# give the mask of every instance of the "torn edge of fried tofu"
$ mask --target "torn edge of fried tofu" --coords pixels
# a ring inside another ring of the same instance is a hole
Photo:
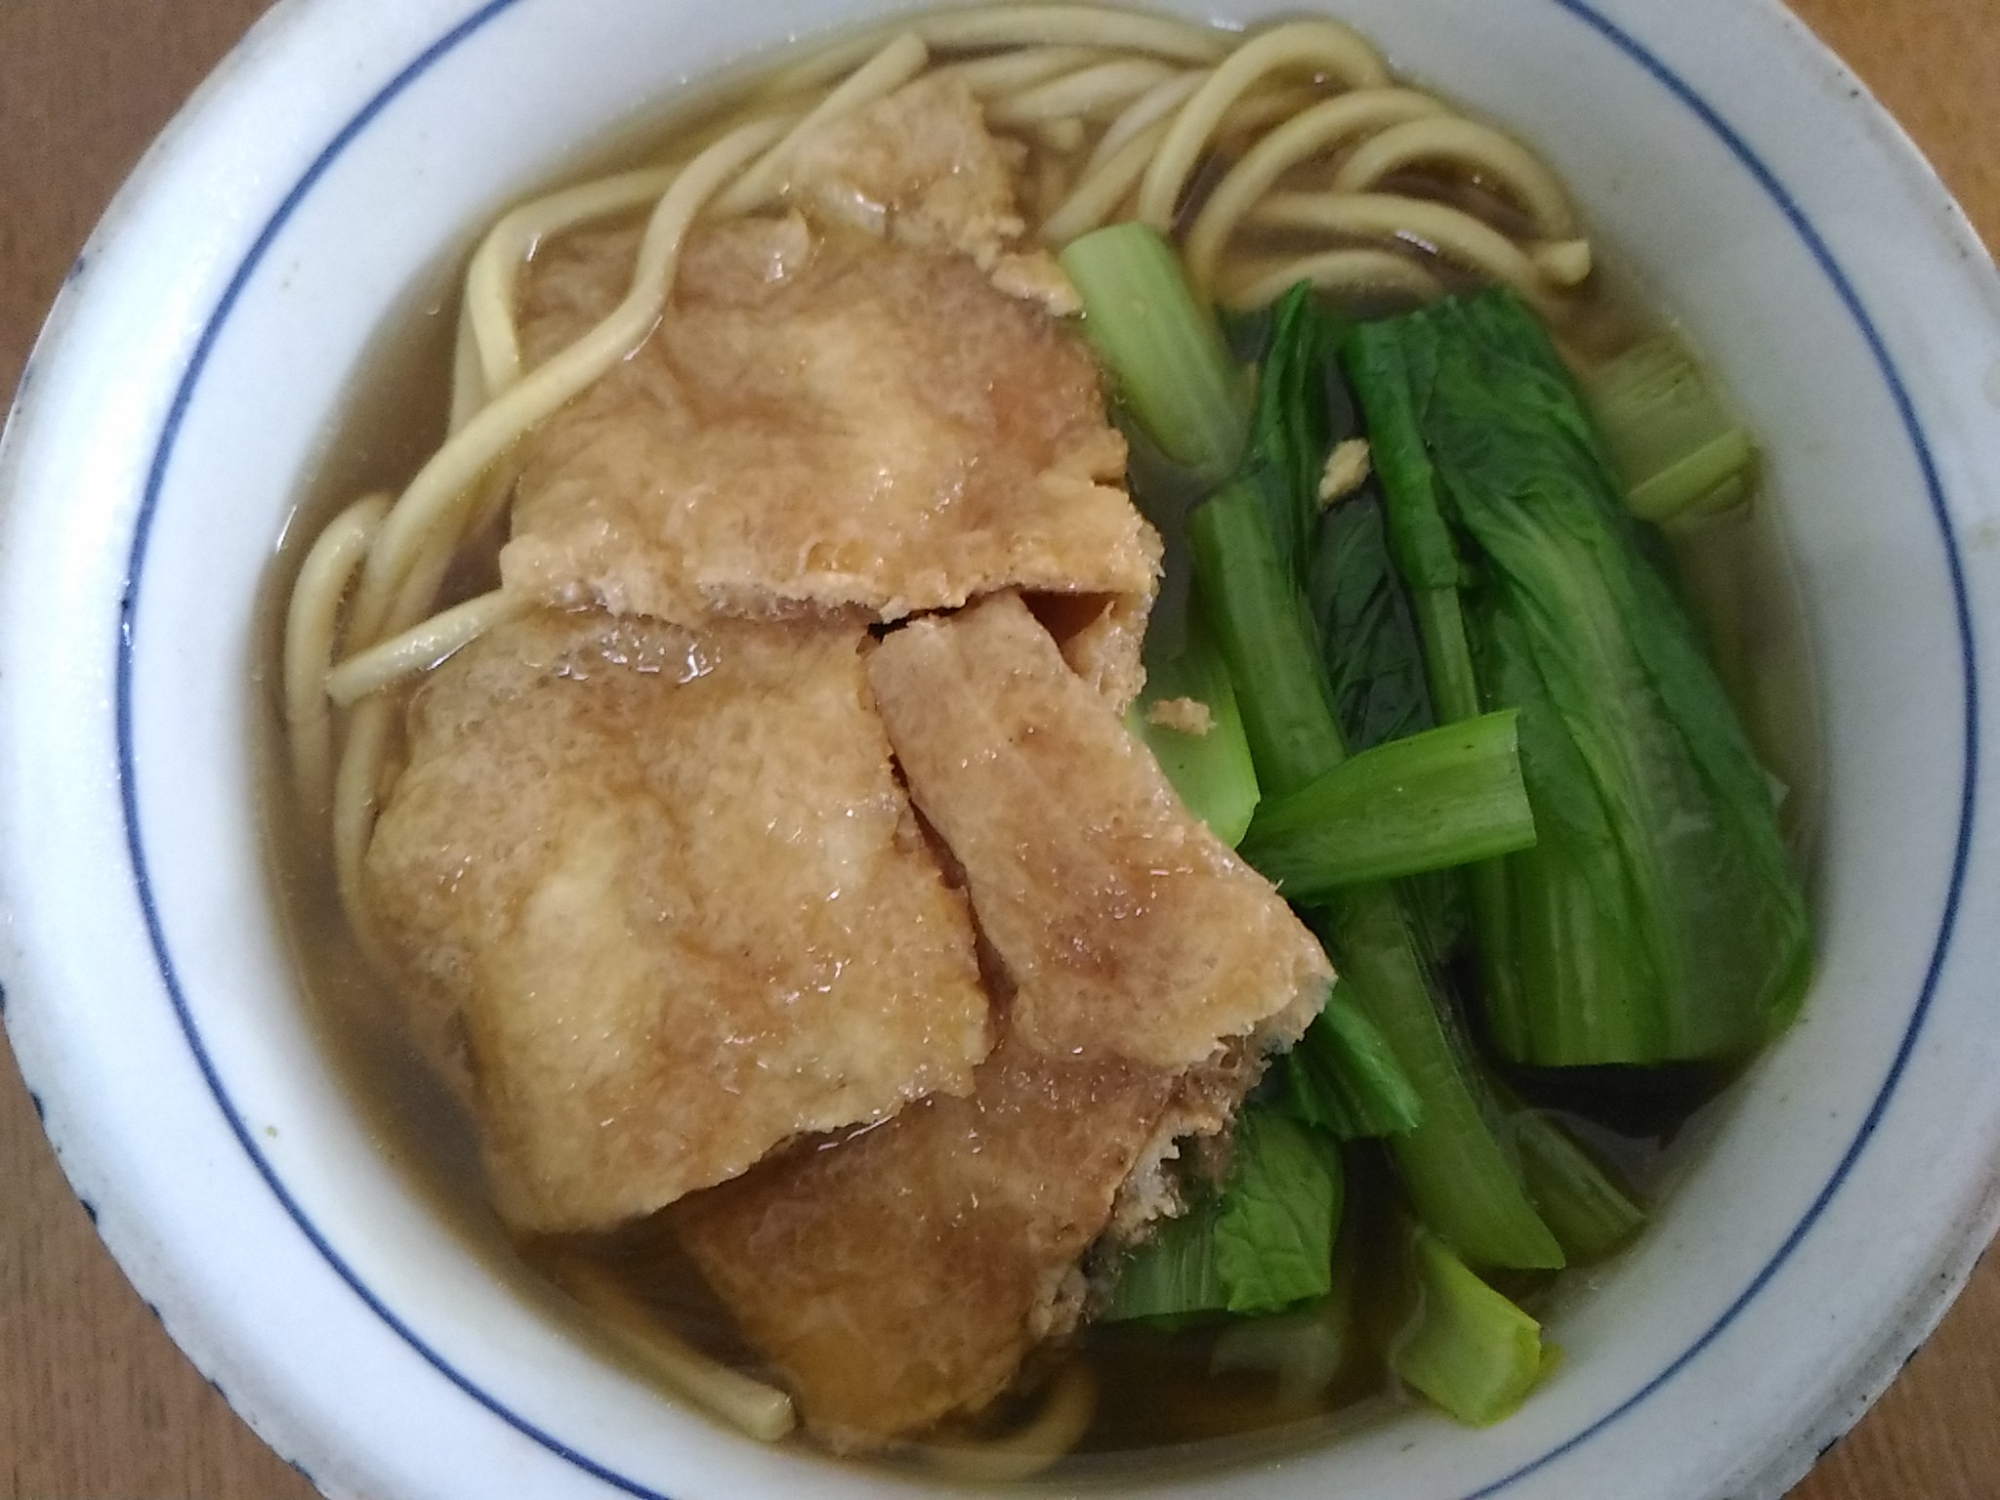
[[[1006,247],[1021,230],[1009,160],[959,79],[927,79],[911,84],[804,143],[792,165],[791,211],[697,227],[682,257],[670,313],[634,353],[524,441],[502,574],[507,589],[548,603],[695,623],[711,614],[760,619],[859,608],[884,624],[1010,589],[1109,602],[1090,631],[1065,644],[1073,663],[1120,709],[1138,692],[1140,644],[1161,568],[1162,544],[1125,492],[1126,444],[1106,417],[1099,370],[1080,337],[1050,314],[1051,297],[1017,298],[1042,272]],[[540,248],[522,279],[520,327],[527,362],[541,363],[604,317],[625,293],[639,233],[626,229],[579,229]]]
[[[1223,1137],[1271,1056],[1294,1043],[1323,1004],[1333,976],[1323,951],[1274,890],[1195,821],[1101,699],[1065,665],[1051,637],[1017,597],[1002,595],[949,618],[917,621],[885,639],[870,660],[870,678],[914,799],[960,868],[993,961],[1002,969],[1003,1035],[967,1099],[927,1099],[876,1130],[800,1148],[724,1187],[686,1199],[672,1215],[681,1241],[751,1341],[787,1378],[810,1430],[839,1450],[879,1449],[1001,1395],[1036,1345],[1069,1332],[1086,1310],[1086,1255],[1143,1238],[1156,1219],[1182,1211],[1176,1162],[1190,1141]]]
[[[1147,749],[1062,659],[1051,636],[1018,597],[1002,593],[950,616],[918,620],[883,639],[867,665],[877,705],[913,799],[959,863],[983,935],[1000,957],[1015,988],[1011,1024],[1031,1044],[1051,1054],[1120,1057],[1154,1067],[1185,1068],[1211,1062],[1234,1039],[1271,1027],[1296,1035],[1322,1004],[1333,974],[1322,948],[1275,890],[1186,809]]]
[[[366,858],[370,904],[420,1039],[463,1033],[471,1057],[473,1110],[496,1208],[514,1227],[539,1232],[603,1230],[743,1171],[792,1137],[881,1120],[929,1093],[966,1094],[993,1040],[965,897],[949,885],[899,784],[864,676],[867,627],[856,620],[687,627],[583,612],[533,614],[499,627],[439,668],[410,703],[408,763],[391,789]]]
[[[670,1212],[676,1235],[748,1339],[783,1375],[811,1432],[839,1451],[877,1450],[959,1412],[981,1409],[1006,1390],[1035,1346],[1069,1331],[1082,1313],[1086,1289],[1080,1262],[1112,1216],[1120,1190],[1149,1148],[1179,1086],[1174,1074],[1120,1063],[1049,1057],[1004,1034],[967,1100],[933,1096],[882,1126],[851,1137],[803,1146],[733,1182],[685,1199]]]
[[[1015,142],[1003,141],[988,130],[981,104],[963,79],[938,73],[906,85],[802,142],[790,172],[792,194],[827,217],[916,246],[954,251],[972,259],[1002,293],[1038,303],[1056,317],[1081,311],[1081,298],[1052,255],[1038,246],[1020,246],[1028,226],[1018,210],[1016,179],[1025,154]]]

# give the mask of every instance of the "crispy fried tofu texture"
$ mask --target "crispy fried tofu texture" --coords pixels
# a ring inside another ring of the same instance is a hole
[[[917,621],[888,637],[869,661],[869,680],[915,802],[960,863],[979,922],[1016,988],[1011,1024],[1027,1043],[1052,1056],[1117,1057],[1153,1067],[1182,1068],[1214,1060],[1228,1039],[1265,1032],[1281,1043],[1295,1038],[1323,1002],[1333,975],[1321,947],[1268,882],[1245,865],[1182,805],[1149,753],[1066,665],[1050,636],[1017,597],[1001,594],[952,616]]]
[[[915,622],[888,636],[870,659],[870,681],[915,799],[963,870],[1006,1012],[1003,1041],[980,1068],[971,1100],[925,1100],[878,1129],[801,1148],[674,1210],[680,1238],[749,1337],[786,1374],[811,1429],[837,1448],[875,1448],[998,1396],[1034,1345],[1073,1326],[1085,1294],[1079,1260],[1099,1238],[1128,1239],[1180,1205],[1169,1163],[1187,1139],[1224,1132],[1272,1050],[1296,1039],[1323,1002],[1332,974],[1321,949],[1267,882],[1236,860],[1177,800],[1147,753],[1058,653],[1053,637],[1017,597],[1002,594],[953,616]]]
[[[409,763],[393,788],[367,856],[373,909],[427,1033],[456,1016],[470,1048],[476,1113],[495,1201],[512,1225],[541,1232],[606,1228],[741,1172],[791,1136],[884,1119],[933,1090],[964,1095],[990,1045],[989,1011],[963,897],[948,887],[896,780],[864,679],[860,623],[710,624],[697,631],[653,621],[544,613],[501,627],[442,666],[412,700]]]
[[[876,1448],[959,1410],[980,1408],[1007,1388],[1033,1345],[1074,1325],[1085,1289],[1076,1263],[1108,1222],[1120,1190],[1148,1148],[1179,1086],[1175,1074],[1116,1062],[1054,1058],[1007,1039],[978,1071],[978,1088],[969,1100],[935,1097],[850,1140],[807,1146],[730,1184],[683,1200],[672,1213],[679,1239],[750,1338],[787,1376],[812,1432],[839,1450]]]
[[[800,147],[791,169],[792,192],[822,216],[913,245],[956,251],[971,258],[1006,294],[1036,301],[1058,316],[1080,311],[1081,299],[1053,257],[1042,249],[1016,247],[1027,226],[1017,210],[1016,177],[1026,153],[1019,143],[997,139],[987,129],[979,103],[962,79],[937,73],[910,84],[820,132]]]
[[[724,224],[697,232],[683,263],[671,315],[637,352],[529,438],[501,571],[508,587],[561,606],[585,605],[691,623],[715,614],[772,619],[815,609],[858,608],[885,622],[1010,588],[1104,598],[1117,606],[1113,670],[1095,674],[1123,692],[1138,680],[1138,647],[1160,566],[1161,544],[1122,489],[1125,444],[1106,421],[1096,367],[1079,340],[1038,308],[998,293],[968,258],[835,229],[822,233],[796,216]],[[622,231],[572,234],[538,255],[525,286],[524,337],[531,362],[568,343],[613,306],[629,277],[635,238]]]
[[[902,87],[824,129],[800,145],[790,169],[792,193],[824,217],[918,246],[961,253],[987,269],[1026,231],[1016,203],[1015,178],[1024,153],[1018,145],[1000,142],[987,130],[979,104],[964,82],[949,75],[933,75]]]

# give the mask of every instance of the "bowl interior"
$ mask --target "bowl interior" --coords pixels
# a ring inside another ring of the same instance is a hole
[[[270,713],[264,589],[289,509],[333,467],[328,438],[383,346],[427,337],[471,240],[499,208],[645,119],[684,81],[867,9],[841,0],[746,7],[504,0],[466,16],[450,4],[322,0],[271,27],[181,140],[182,172],[242,194],[208,219],[188,196],[158,206],[196,245],[164,253],[179,354],[160,360],[158,423],[134,422],[132,483],[106,500],[99,531],[125,558],[130,602],[115,684],[120,819],[135,877],[123,921],[153,971],[116,1012],[80,1017],[78,1047],[111,1087],[144,1064],[128,1056],[132,1008],[176,1051],[147,1103],[196,1129],[216,1162],[171,1160],[131,1108],[71,1107],[84,1151],[123,1152],[125,1191],[159,1227],[155,1248],[119,1247],[136,1278],[182,1276],[186,1338],[234,1371],[245,1412],[337,1489],[404,1495],[518,1491],[525,1463],[548,1494],[756,1495],[857,1494],[904,1483],[741,1441],[684,1411],[574,1336],[556,1300],[517,1271],[477,1214],[439,1204],[330,1061],[271,912],[256,728]],[[1940,384],[1958,349],[1946,319],[1993,331],[1930,217],[1932,186],[1773,10],[1708,0],[1675,10],[1571,0],[1343,0],[1338,12],[1378,39],[1398,67],[1523,135],[1555,163],[1595,228],[1711,360],[1767,448],[1765,521],[1741,542],[1750,597],[1771,620],[1802,619],[1810,653],[1767,630],[1763,671],[1776,724],[1823,753],[1815,882],[1820,971],[1804,1020],[1738,1087],[1640,1245],[1573,1283],[1550,1323],[1567,1362],[1515,1420],[1476,1434],[1413,1410],[1271,1467],[1156,1483],[1166,1492],[1428,1496],[1705,1495],[1775,1462],[1910,1311],[1910,1284],[1961,1242],[1976,1165],[1991,1157],[1992,1109],[1951,1133],[1939,1112],[1993,1044],[1929,1051],[1959,1020],[1949,967],[1971,815],[1974,663],[1957,526],[1991,500],[1976,472],[1980,436]],[[119,614],[104,590],[84,607],[98,634],[54,651],[111,653]],[[71,335],[72,388],[110,378],[87,329]],[[106,241],[108,300],[139,274],[129,232]],[[196,1249],[210,1212],[230,1212],[244,1243],[215,1259]],[[290,121],[253,149],[242,134],[290,99]]]

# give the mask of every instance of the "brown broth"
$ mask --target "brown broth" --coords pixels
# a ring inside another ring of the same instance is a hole
[[[555,1284],[562,1258],[580,1253],[603,1266],[700,1350],[741,1369],[769,1376],[657,1220],[582,1242],[511,1238],[486,1202],[472,1122],[400,1032],[395,998],[370,970],[344,920],[326,855],[291,803],[275,668],[265,670],[264,711],[257,726],[265,830],[276,904],[304,998],[331,1063],[366,1111],[378,1147],[484,1267],[613,1361],[636,1367]],[[1351,1182],[1343,1254],[1353,1256],[1357,1312],[1341,1371],[1321,1394],[1284,1402],[1273,1374],[1210,1368],[1224,1323],[1163,1333],[1128,1325],[1092,1325],[1072,1345],[1097,1378],[1098,1412],[1078,1449],[1043,1477],[1057,1482],[1221,1466],[1296,1448],[1380,1419],[1398,1403],[1386,1350],[1410,1303],[1386,1165],[1365,1152]],[[1793,789],[1785,824],[1803,861],[1817,811],[1817,740],[1801,608],[1767,506],[1673,539],[1690,602],[1711,636],[1724,680],[1765,760]],[[278,661],[285,602],[311,536],[354,496],[402,485],[444,437],[460,264],[433,266],[386,322],[331,424],[317,465],[276,551],[261,603],[259,660]],[[1652,1197],[1685,1170],[1721,1078],[1690,1078],[1649,1116],[1615,1131],[1577,1115],[1574,1093],[1531,1076],[1514,1080],[1531,1100],[1566,1114],[1642,1196]],[[656,119],[582,153],[547,185],[662,157],[671,145],[711,134],[738,112],[754,81],[745,75],[679,99]],[[1631,278],[1615,260],[1601,265],[1565,344],[1573,358],[1598,358],[1660,324]],[[952,1429],[954,1438],[1002,1431],[1033,1412],[1032,1393]],[[1466,204],[1485,198],[1475,185],[1401,180],[1395,185]],[[885,1461],[927,1469],[924,1445],[911,1444]],[[1548,1291],[1544,1277],[1509,1286],[1533,1307]],[[1046,1357],[1031,1363],[1025,1387],[1048,1372]],[[1463,288],[1470,278],[1448,270],[1447,284]],[[468,576],[463,593],[489,585]]]

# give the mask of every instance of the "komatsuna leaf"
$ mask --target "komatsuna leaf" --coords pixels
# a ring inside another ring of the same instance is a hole
[[[1243,1111],[1234,1140],[1235,1159],[1215,1224],[1215,1260],[1233,1313],[1264,1313],[1327,1294],[1331,1284],[1332,1251],[1342,1206],[1344,1183],[1337,1148],[1304,1126],[1274,1111],[1253,1107]]]
[[[1438,720],[1429,694],[1422,645],[1406,589],[1392,559],[1380,491],[1372,484],[1328,510],[1321,520],[1307,576],[1307,599],[1320,637],[1334,711],[1351,751],[1359,752],[1436,727]],[[1400,881],[1398,890],[1428,961],[1441,970],[1463,945],[1467,928],[1466,901],[1458,872],[1444,871]]]
[[[1413,1130],[1422,1120],[1422,1103],[1385,1038],[1338,984],[1324,1009],[1298,1045],[1272,1065],[1272,1108],[1343,1140],[1385,1137]]]
[[[1683,611],[1644,553],[1592,424],[1546,334],[1518,298],[1492,292],[1354,330],[1343,355],[1367,415],[1397,562],[1413,589],[1438,588],[1437,535],[1466,558],[1456,582],[1485,708],[1519,708],[1523,768],[1540,838],[1535,848],[1509,857],[1499,892],[1507,965],[1489,968],[1488,999],[1497,1044],[1516,1060],[1543,1064],[1642,1063],[1738,1055],[1759,1044],[1794,1015],[1810,964],[1803,890],[1784,850],[1765,778]]]
[[[1183,1216],[1166,1222],[1122,1265],[1104,1316],[1108,1319],[1179,1318],[1206,1313],[1262,1314],[1325,1295],[1330,1287],[1333,1248],[1340,1221],[1344,1187],[1338,1144],[1265,1106],[1251,1103],[1239,1118],[1228,1179],[1220,1193],[1198,1200]]]
[[[1110,1297],[1099,1317],[1107,1321],[1174,1319],[1225,1310],[1229,1295],[1217,1269],[1214,1232],[1219,1203],[1211,1199],[1193,1205],[1185,1214],[1157,1225],[1153,1237],[1129,1256],[1121,1266]]]
[[[1318,490],[1331,447],[1356,431],[1355,415],[1335,357],[1344,325],[1321,307],[1309,284],[1301,282],[1273,307],[1267,351],[1261,365],[1244,475],[1258,487],[1270,512],[1273,532],[1288,571],[1303,583],[1319,520]]]

